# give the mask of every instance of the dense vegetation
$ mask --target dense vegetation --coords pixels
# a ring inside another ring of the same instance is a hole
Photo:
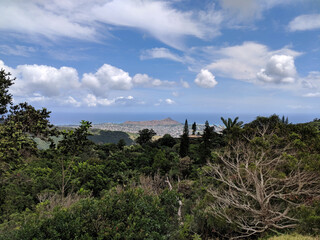
[[[117,143],[97,144],[90,140],[90,122],[82,121],[78,128],[68,131],[59,131],[49,123],[49,112],[45,109],[37,110],[25,103],[10,107],[8,115],[6,110],[12,103],[12,97],[7,90],[13,81],[2,69],[0,77],[0,108],[3,120],[0,126],[0,239],[182,239],[215,239],[248,238],[254,239],[287,233],[299,233],[305,235],[320,235],[320,137],[318,119],[310,124],[291,124],[275,115],[268,117],[258,117],[250,123],[244,125],[236,119],[223,119],[227,127],[220,135],[207,123],[201,138],[189,138],[187,120],[184,129],[184,133],[181,139],[175,139],[168,134],[155,141],[151,141],[154,130],[141,130],[136,144],[126,147],[126,141],[120,139]],[[41,139],[48,143],[49,149],[38,149],[34,139]],[[60,141],[52,140],[59,135]]]

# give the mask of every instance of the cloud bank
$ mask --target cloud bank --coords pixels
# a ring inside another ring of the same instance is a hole
[[[43,102],[47,101],[61,105],[68,105],[77,107],[84,106],[92,107],[101,106],[109,106],[117,104],[125,105],[133,103],[140,104],[133,96],[121,96],[109,98],[111,94],[119,93],[123,94],[134,88],[171,88],[179,85],[175,82],[157,79],[152,78],[146,74],[137,74],[133,77],[123,70],[108,64],[104,64],[94,73],[86,73],[80,78],[76,69],[69,67],[63,67],[59,68],[43,65],[19,65],[15,68],[8,67],[0,59],[0,69],[4,69],[12,74],[12,77],[16,77],[14,84],[10,89],[10,91],[16,99],[21,99],[32,102]],[[172,104],[175,102],[169,98],[164,101],[168,104]]]

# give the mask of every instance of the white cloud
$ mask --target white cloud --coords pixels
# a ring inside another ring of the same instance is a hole
[[[77,101],[76,99],[71,96],[69,96],[65,101],[64,99],[64,104],[69,105],[76,106],[74,107],[79,107],[81,106],[81,102]]]
[[[50,66],[42,65],[19,65],[13,70],[12,74],[17,78],[14,85],[12,87],[12,91],[14,95],[21,96],[33,96],[34,92],[48,97],[59,96],[65,92],[71,89],[73,90],[79,88],[80,86],[77,70],[73,68],[67,67],[55,68]]]
[[[5,65],[5,64],[1,59],[0,62],[0,69],[6,69],[4,70],[8,73],[14,74],[15,69],[14,71],[14,69],[10,67]]]
[[[104,64],[103,66],[99,68],[97,72],[93,74],[91,73],[84,73],[82,80],[83,85],[91,90],[95,95],[100,96],[106,96],[109,90],[128,90],[132,88],[132,79],[129,74],[121,69],[115,67],[108,64]]]
[[[156,38],[168,45],[177,48],[181,48],[181,38],[185,36],[193,36],[199,38],[206,38],[208,35],[218,33],[216,26],[221,22],[212,22],[210,26],[198,19],[195,13],[190,12],[192,11],[183,12],[173,8],[171,4],[167,1],[162,1],[122,0],[114,0],[112,1],[107,1],[99,6],[93,7],[92,14],[96,17],[98,21],[118,26],[131,27],[141,29],[146,31]]]
[[[212,62],[212,63],[206,66],[206,69],[214,70],[216,76],[220,76],[225,77],[251,82],[256,82],[257,77],[257,73],[261,71],[261,69],[266,69],[266,66],[271,57],[275,55],[286,55],[294,58],[302,54],[292,50],[287,47],[274,51],[270,51],[267,46],[258,43],[252,42],[245,42],[241,45],[226,47],[219,49],[211,49],[210,56],[217,59]]]
[[[301,15],[292,20],[289,24],[289,30],[292,31],[299,31],[310,30],[319,29],[320,27],[320,14],[311,14],[309,15]]]
[[[168,59],[173,61],[182,62],[184,61],[183,58],[177,55],[172,53],[169,49],[165,48],[151,48],[153,49],[148,49],[142,52],[141,56],[140,57],[141,60],[150,59],[160,58],[161,59]]]
[[[180,81],[180,82],[183,88],[190,88],[190,86],[188,82],[183,80],[182,78]]]
[[[310,98],[315,97],[320,97],[320,92],[315,92],[313,93],[309,93],[302,95],[305,97],[312,97]]]
[[[93,107],[102,106],[121,105],[144,104],[142,100],[137,100],[131,95],[126,97],[122,96],[116,96],[116,90],[131,90],[133,87],[138,86],[153,88],[170,88],[178,85],[174,82],[168,81],[164,81],[150,77],[146,74],[136,74],[133,79],[123,70],[107,64],[105,64],[94,73],[84,73],[81,82],[79,79],[77,70],[73,68],[63,66],[59,68],[43,65],[19,65],[15,68],[11,68],[7,66],[0,59],[0,69],[4,68],[6,72],[12,72],[12,77],[16,77],[15,84],[9,89],[17,101],[22,101],[39,102],[56,105],[68,105],[76,107],[84,106]],[[162,103],[172,104],[174,100],[166,99]]]
[[[175,82],[164,80],[155,79],[151,77],[146,74],[142,74],[138,73],[133,78],[133,84],[137,86],[148,87],[173,87],[175,84]]]
[[[168,99],[165,100],[166,103],[170,105],[174,104],[176,102],[174,101],[173,100],[168,98]]]
[[[210,64],[206,67],[210,70],[214,70],[215,74],[225,77],[230,77],[235,79],[244,80],[254,79],[258,70],[263,66],[266,61],[268,54],[268,48],[264,45],[252,42],[244,42],[242,45],[238,45],[229,47],[226,47],[213,51],[212,55],[220,56],[220,58]]]
[[[97,97],[96,96],[92,94],[89,94],[85,97],[84,102],[88,107],[104,106],[108,106],[116,104],[120,104],[124,105],[125,104],[129,101],[132,101],[134,98],[131,96],[126,97],[122,97],[122,96],[110,99]]]
[[[34,93],[32,97],[27,97],[27,101],[30,102],[41,102],[45,100],[46,98],[40,94],[38,93]]]
[[[12,46],[6,45],[0,45],[0,53],[6,55],[24,56],[28,56],[30,53],[35,52],[35,49],[32,47],[23,46],[19,45]]]
[[[212,88],[214,87],[219,83],[215,80],[215,76],[210,72],[206,69],[201,69],[200,73],[197,76],[195,80],[195,83],[199,86],[203,88]]]
[[[310,72],[307,76],[301,79],[300,78],[302,89],[306,90],[304,91],[306,92],[302,95],[305,97],[320,97],[320,72],[314,71],[315,72]]]
[[[137,85],[147,85],[154,80],[146,74],[136,74],[133,78],[133,83]]]
[[[84,21],[78,21],[76,18],[79,8],[75,8],[74,16],[72,16],[68,9],[63,9],[63,4],[59,1],[49,1],[51,2],[37,0],[23,1],[5,1],[5,7],[0,8],[1,21],[0,22],[0,30],[5,31],[16,32],[26,34],[35,34],[44,36],[49,38],[62,37],[68,37],[81,39],[92,40],[95,38],[96,32],[92,26],[88,26]],[[83,12],[84,9],[80,10]]]
[[[58,37],[66,37],[94,41],[102,39],[102,36],[108,36],[112,30],[111,26],[132,28],[139,29],[149,34],[155,38],[170,46],[181,49],[183,45],[183,38],[187,36],[192,36],[198,38],[205,39],[219,34],[219,27],[221,20],[219,12],[211,8],[208,12],[184,11],[176,9],[170,1],[145,0],[94,0],[90,1],[80,0],[71,0],[67,1],[55,0],[50,1],[34,0],[27,1],[5,0],[4,7],[0,9],[1,20],[0,25],[0,31],[6,31],[12,33],[25,34],[33,36],[44,36],[50,39],[54,40]]]
[[[268,83],[294,83],[296,79],[297,74],[294,62],[294,58],[292,56],[284,55],[273,55],[268,61],[265,69],[261,69],[257,74],[257,78],[262,81]]]

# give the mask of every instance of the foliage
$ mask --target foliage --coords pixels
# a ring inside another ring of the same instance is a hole
[[[40,109],[42,110],[37,110],[33,107],[27,103],[21,103],[10,108],[10,114],[4,123],[7,124],[20,123],[16,127],[17,130],[21,130],[22,133],[31,135],[33,137],[38,137],[42,139],[49,140],[49,136],[57,136],[57,131],[49,121],[50,113],[46,108]]]
[[[100,200],[96,199],[88,198],[79,201],[67,208],[57,206],[56,208],[48,212],[44,208],[50,202],[45,202],[38,204],[36,213],[31,213],[27,211],[16,216],[9,222],[0,228],[1,235],[0,239],[68,239],[168,239],[170,235],[169,233],[172,227],[175,226],[175,219],[171,212],[167,211],[161,202],[162,196],[159,197],[145,194],[142,189],[130,189],[122,192],[111,191],[104,195]],[[174,202],[165,204],[174,204]]]
[[[155,131],[152,129],[144,129],[139,131],[139,135],[137,139],[136,140],[137,143],[141,145],[144,145],[150,142],[152,138],[152,137],[156,135]]]
[[[8,88],[12,85],[13,85],[13,82],[15,79],[10,78],[11,74],[10,73],[6,73],[4,69],[1,69],[0,72],[0,115],[7,113],[7,106],[8,104],[12,104],[12,96],[9,92]]]
[[[165,146],[169,148],[171,148],[178,142],[169,134],[165,134],[164,136],[157,141],[157,144],[160,146]]]
[[[242,127],[243,123],[242,121],[238,121],[239,117],[236,117],[233,121],[231,118],[225,119],[222,117],[221,116],[221,120],[225,126],[224,132],[228,132],[229,131],[233,128],[240,127]]]
[[[66,131],[62,132],[63,138],[58,144],[58,149],[64,154],[78,154],[86,147],[92,143],[90,142],[92,141],[88,140],[88,136],[92,135],[89,132],[89,128],[91,127],[91,122],[82,120],[80,126],[74,130]]]
[[[189,149],[189,135],[188,122],[186,119],[185,121],[183,133],[181,137],[180,148],[180,152],[179,150],[180,157],[184,157],[188,155]]]
[[[195,121],[192,125],[192,135],[195,135],[197,128],[196,122]]]
[[[116,145],[122,138],[125,142],[125,145],[132,145],[133,143],[133,141],[127,133],[119,131],[113,131],[99,130],[92,129],[91,131],[92,135],[87,137],[89,138],[88,139],[97,144],[115,143]]]

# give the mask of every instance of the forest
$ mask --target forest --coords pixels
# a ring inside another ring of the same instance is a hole
[[[287,118],[274,115],[267,117],[259,116],[251,122],[245,124],[237,119],[221,119],[226,126],[221,133],[216,133],[207,120],[202,136],[194,139],[189,134],[189,124],[186,120],[181,138],[174,138],[168,134],[156,140],[151,140],[155,134],[152,129],[143,129],[133,145],[128,146],[126,141],[120,139],[118,143],[96,144],[90,140],[91,130],[91,123],[83,120],[76,129],[60,131],[50,123],[50,112],[45,108],[38,110],[27,103],[14,104],[9,89],[14,82],[9,73],[0,70],[0,194],[0,240],[65,239],[260,239],[266,239],[284,234],[300,234],[306,236],[320,236],[320,119],[314,119],[311,123],[291,124]],[[39,149],[34,138],[39,138],[48,143],[49,149]],[[52,141],[60,135],[60,141]],[[194,123],[192,129],[197,127]]]

